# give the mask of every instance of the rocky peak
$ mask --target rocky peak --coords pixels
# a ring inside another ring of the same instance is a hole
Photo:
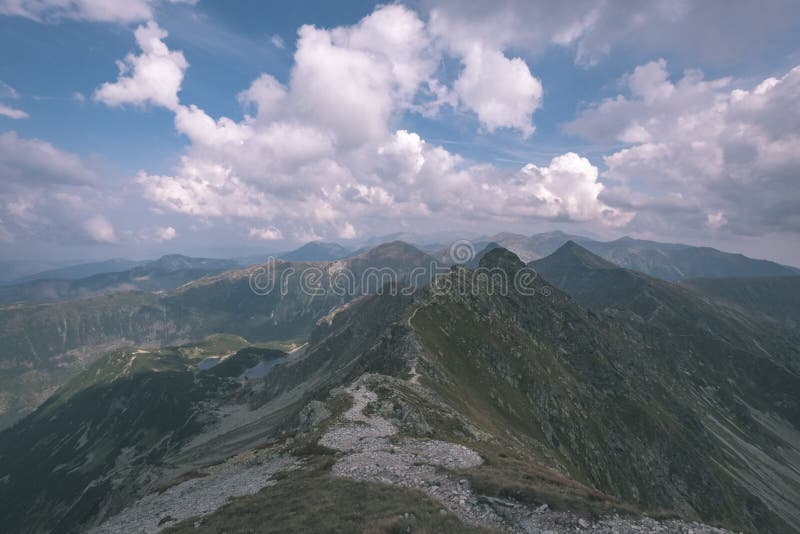
[[[497,246],[484,254],[479,263],[479,267],[488,269],[499,268],[509,273],[514,273],[525,266],[516,254],[502,247]]]

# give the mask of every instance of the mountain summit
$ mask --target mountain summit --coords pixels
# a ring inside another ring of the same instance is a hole
[[[479,266],[486,269],[499,268],[510,274],[515,273],[525,266],[516,254],[498,245],[487,252],[480,258]]]

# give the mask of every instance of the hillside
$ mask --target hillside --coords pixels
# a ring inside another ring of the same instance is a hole
[[[756,320],[707,303],[686,289],[612,266],[574,244],[556,253],[552,263],[569,272],[564,284],[583,271],[630,281],[624,289],[592,294],[589,308],[541,278],[531,286],[535,294],[493,292],[458,268],[411,295],[386,292],[357,299],[314,327],[304,347],[273,368],[263,379],[201,387],[209,415],[131,471],[130,485],[110,486],[81,502],[82,515],[61,514],[64,532],[80,524],[103,523],[97,532],[111,532],[141,524],[175,525],[176,532],[299,528],[297,521],[305,517],[304,529],[319,528],[323,520],[361,530],[376,524],[452,532],[484,528],[512,531],[673,531],[720,532],[692,520],[752,532],[780,532],[800,526],[800,475],[791,467],[800,454],[800,407],[797,402],[800,375],[787,364],[798,359],[797,349],[776,334],[759,330]],[[50,417],[67,418],[70,402],[49,402],[14,428],[0,434],[0,466],[8,473],[10,458],[23,465],[35,465],[45,450],[18,444],[39,442]],[[52,429],[47,442],[64,443],[61,464],[80,465],[97,456],[98,448],[74,448],[82,422],[73,419],[72,425]],[[525,265],[506,249],[496,248],[485,254],[480,266],[515,276]],[[266,470],[252,490],[225,506],[210,496],[220,488],[229,493],[250,468]],[[141,378],[169,372],[203,374],[169,349],[158,363],[142,370]],[[6,517],[9,525],[40,516],[41,504],[65,497],[47,495]],[[383,499],[361,498],[358,514],[328,515],[323,510],[349,509],[368,487]],[[120,442],[149,435],[134,429],[154,425],[143,414]],[[26,504],[33,502],[15,477],[4,485]],[[149,396],[153,411],[164,403],[186,406],[166,395]],[[638,309],[636,303],[656,298],[664,310]],[[64,471],[66,488],[79,478],[85,471]],[[97,406],[119,406],[114,394],[105,397]],[[411,515],[397,510],[415,494]],[[316,496],[315,488],[329,490],[330,497]],[[89,370],[78,382],[97,380]],[[100,392],[103,388],[85,385],[81,391]],[[121,458],[119,448],[102,458]],[[123,384],[128,373],[110,383]],[[276,498],[292,508],[275,506]],[[125,369],[130,356],[118,360]],[[139,395],[131,388],[122,397]]]
[[[681,282],[686,286],[706,295],[736,306],[740,309],[755,313],[774,320],[788,329],[797,330],[800,323],[800,276],[773,277],[710,279],[692,279]]]
[[[426,283],[430,258],[410,245],[397,242],[379,246],[355,258],[320,264],[277,261],[273,275],[276,282],[286,278],[285,294],[281,294],[280,284],[267,295],[256,294],[250,286],[250,277],[260,266],[228,271],[194,280],[163,294],[129,291],[74,300],[36,304],[19,304],[0,307],[0,429],[42,403],[53,390],[104,352],[125,345],[155,347],[184,342],[215,333],[228,333],[242,336],[252,341],[293,341],[306,338],[318,320],[360,295],[375,291],[389,280],[378,269],[392,268],[399,278],[407,278],[415,268],[420,268],[419,283]],[[168,260],[179,269],[183,264],[181,259]],[[301,281],[301,272],[311,276]]]

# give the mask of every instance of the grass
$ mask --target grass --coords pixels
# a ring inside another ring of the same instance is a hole
[[[480,494],[505,499],[511,499],[535,507],[546,503],[551,510],[584,513],[594,518],[615,513],[622,515],[639,516],[643,514],[656,519],[677,518],[676,514],[667,510],[645,510],[640,507],[623,502],[556,472],[529,462],[510,457],[505,454],[482,451],[485,463],[481,466],[463,471],[461,475],[468,479],[473,490]]]

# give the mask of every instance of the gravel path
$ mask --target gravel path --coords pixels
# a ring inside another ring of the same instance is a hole
[[[353,396],[353,406],[343,416],[341,425],[330,430],[320,440],[321,445],[347,453],[331,467],[334,474],[352,479],[380,482],[422,490],[436,500],[466,523],[499,526],[504,522],[490,506],[482,502],[472,493],[466,480],[461,480],[444,470],[463,469],[479,465],[483,462],[478,454],[465,446],[436,440],[424,440],[406,437],[390,441],[388,438],[396,434],[397,430],[389,421],[381,417],[365,415],[364,410],[368,404],[377,400],[377,395],[366,386],[362,377],[345,390]]]

